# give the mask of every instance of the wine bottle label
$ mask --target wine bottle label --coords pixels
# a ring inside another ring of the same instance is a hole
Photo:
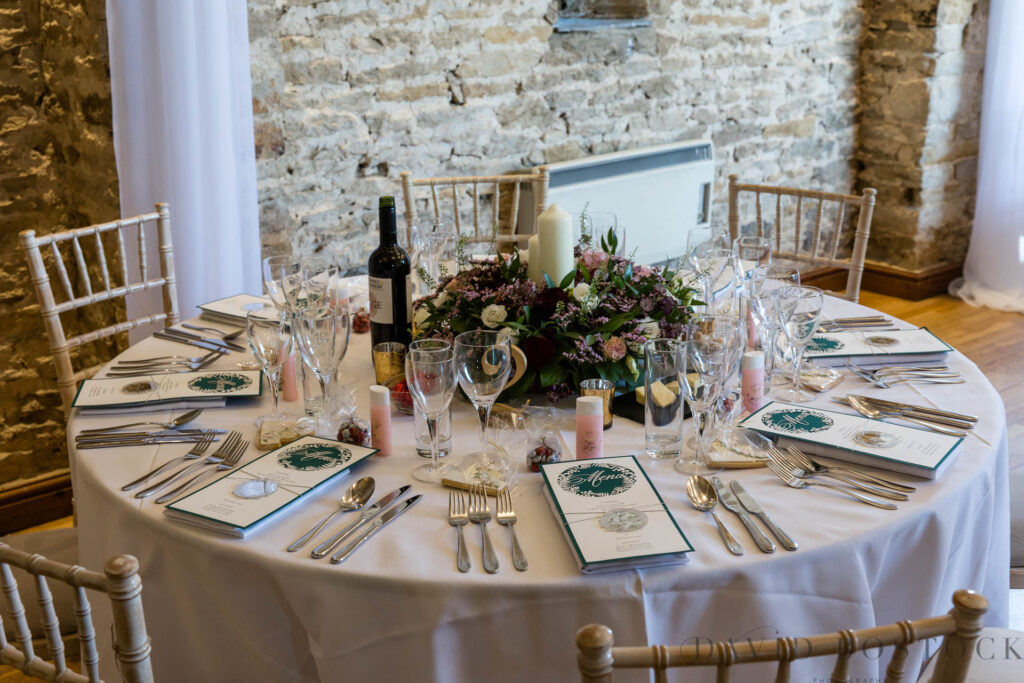
[[[368,280],[369,286],[370,316],[371,322],[389,325],[394,324],[394,318],[392,298],[392,280],[388,278],[382,278],[370,276]]]

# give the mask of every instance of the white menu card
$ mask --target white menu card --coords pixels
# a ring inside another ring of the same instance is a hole
[[[693,549],[650,480],[634,456],[615,457],[544,464],[540,468],[546,484],[545,492],[581,571],[587,573],[683,563]]]
[[[169,519],[242,539],[275,519],[289,507],[318,489],[346,475],[352,466],[378,451],[377,450],[311,436],[307,436],[268,453],[216,480],[166,507],[165,514]],[[246,497],[249,493],[245,488],[257,487],[264,480],[275,482],[272,493],[258,497]]]
[[[200,317],[216,322],[222,322],[239,325],[245,325],[247,311],[252,308],[274,303],[268,297],[251,295],[243,293],[197,306],[202,312]]]
[[[185,400],[196,401],[211,399],[211,405],[223,405],[223,398],[260,396],[262,391],[262,375],[260,371],[225,370],[221,371],[205,371],[142,376],[92,379],[86,380],[81,384],[72,405],[81,408],[109,408],[132,407],[143,405],[157,405]]]
[[[806,347],[804,357],[819,365],[829,367],[843,365],[849,360],[870,363],[882,363],[898,360],[924,362],[944,360],[952,348],[925,328],[918,329],[878,331],[871,330],[849,331],[833,333],[815,333]]]
[[[894,424],[881,420],[800,405],[772,401],[740,422],[739,426],[777,437],[780,448],[790,444],[809,453],[830,457],[834,459],[912,475],[933,480],[949,465],[959,450],[964,438],[942,434],[925,429]]]

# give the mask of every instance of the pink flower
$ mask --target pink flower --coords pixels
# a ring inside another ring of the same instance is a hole
[[[653,274],[654,270],[650,266],[639,265],[634,268],[634,273],[637,277],[644,278],[648,277]]]
[[[613,336],[602,343],[602,350],[605,358],[614,362],[620,360],[626,355],[627,349],[626,343],[621,337]]]
[[[587,251],[582,253],[581,260],[588,270],[592,271],[605,263],[609,257],[607,253],[595,251]]]

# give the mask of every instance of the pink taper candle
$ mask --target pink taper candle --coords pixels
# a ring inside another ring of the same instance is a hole
[[[390,398],[390,393],[387,387],[373,384],[370,388],[370,406],[371,444],[373,448],[378,449],[378,456],[389,456],[392,451],[392,432]]]
[[[603,402],[600,396],[582,396],[576,400],[576,460],[599,458],[603,456]]]
[[[284,401],[294,401],[298,399],[299,395],[296,369],[298,360],[296,354],[292,352],[285,360],[283,364],[281,378],[282,389],[281,396]]]

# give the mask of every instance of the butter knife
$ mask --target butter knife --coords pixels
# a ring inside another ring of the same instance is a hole
[[[798,544],[784,531],[776,525],[766,512],[745,490],[738,480],[734,480],[730,482],[730,488],[736,496],[743,507],[752,514],[756,515],[768,528],[786,550],[793,551],[797,550]]]
[[[942,417],[974,423],[980,419],[976,416],[946,411],[919,405],[900,403],[876,398],[857,395],[857,398],[865,399],[878,405],[895,408],[897,409],[902,408],[910,409],[922,413],[927,413]]]
[[[337,564],[345,560],[359,547],[384,527],[414,505],[422,496],[419,494],[410,498],[376,518],[367,530],[357,539],[348,545],[329,559],[332,564]]]
[[[358,517],[349,523],[333,536],[312,550],[311,555],[314,559],[319,559],[328,555],[346,538],[362,524],[384,511],[392,503],[409,489],[411,485],[405,485],[383,496],[372,505],[362,511]]]
[[[736,496],[726,487],[718,477],[712,477],[712,482],[721,503],[727,509],[737,515],[761,551],[765,553],[773,553],[776,549],[775,545],[753,521],[749,516],[744,508],[740,506]]]

